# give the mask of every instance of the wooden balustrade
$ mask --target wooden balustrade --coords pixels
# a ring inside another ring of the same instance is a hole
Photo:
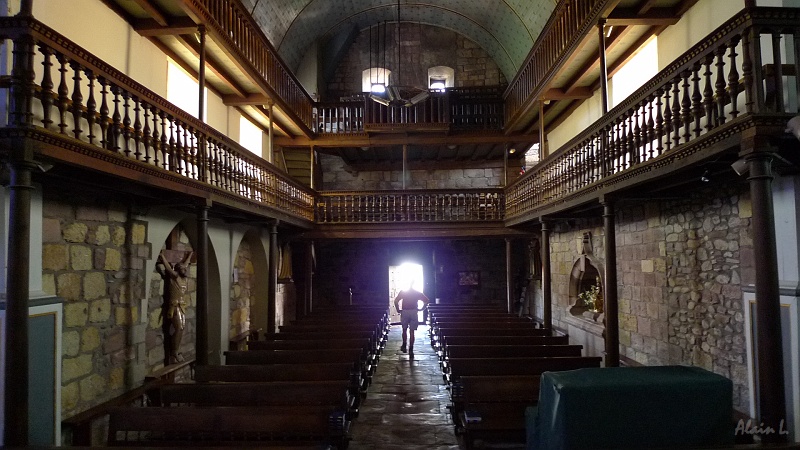
[[[429,97],[420,103],[411,106],[395,105],[384,105],[366,98],[365,103],[365,130],[370,131],[377,131],[394,130],[400,128],[426,128],[430,127],[447,129],[450,124],[448,97],[444,92],[431,92]]]
[[[400,127],[419,129],[486,130],[502,130],[504,124],[502,91],[500,87],[477,87],[475,88],[449,88],[443,91],[434,91],[429,98],[414,106],[383,105],[363,96],[351,101],[316,103],[314,109],[314,131],[320,133],[361,133],[367,131],[395,130]]]
[[[502,189],[486,189],[488,190],[398,191],[353,192],[321,192],[317,200],[316,211],[316,223],[362,223],[423,222],[447,222],[503,220],[504,196]]]
[[[196,15],[204,18],[207,25],[216,28],[216,34],[228,40],[239,53],[238,59],[241,63],[248,64],[261,76],[269,87],[307,127],[313,128],[312,101],[305,90],[287,67],[251,15],[238,1],[220,0],[191,0],[183,2]]]
[[[564,199],[592,186],[644,165],[653,163],[700,138],[748,115],[757,114],[796,114],[797,110],[788,112],[783,100],[790,89],[800,90],[796,74],[800,73],[800,60],[795,58],[793,65],[784,65],[777,44],[782,40],[800,42],[800,9],[784,8],[753,8],[741,12],[728,21],[662,71],[614,109],[506,189],[506,218],[511,219]],[[761,45],[765,41],[773,43],[767,52]],[[765,71],[762,62],[771,60],[770,70]]]
[[[505,92],[506,122],[508,123],[526,106],[536,99],[563,62],[565,58],[597,22],[610,0],[588,0],[574,1],[560,0],[535,43],[525,62]]]
[[[35,19],[0,17],[0,36],[13,41],[15,70],[10,83],[11,103],[7,117],[0,117],[6,127],[37,127],[106,151],[95,156],[104,161],[113,161],[121,168],[145,171],[145,167],[156,167],[180,176],[184,179],[204,184],[256,203],[277,208],[293,216],[309,220],[313,218],[313,192],[282,174],[277,168],[243,148],[223,134],[184,112]],[[64,152],[62,160],[69,161],[70,157]],[[131,164],[132,160],[142,165]]]
[[[326,103],[322,102],[316,104],[314,110],[314,131],[318,133],[360,133],[364,131],[364,99],[355,101]]]

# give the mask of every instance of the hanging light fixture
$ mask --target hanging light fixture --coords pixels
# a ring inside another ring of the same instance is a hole
[[[371,61],[372,53],[372,29],[370,29],[370,74],[371,92],[369,96],[373,101],[386,106],[400,106],[411,107],[424,101],[431,96],[429,90],[422,88],[410,86],[404,86],[400,84],[401,51],[402,36],[401,32],[400,9],[400,0],[397,0],[397,58],[396,63],[397,79],[398,83],[390,85],[386,79],[386,64],[387,44],[386,33],[387,25],[384,21],[383,30],[383,66],[380,70],[384,78],[384,83],[373,82],[372,77],[372,65]],[[377,32],[378,44],[377,42],[376,50],[381,47],[380,31],[380,23]],[[380,55],[376,58],[380,64]]]

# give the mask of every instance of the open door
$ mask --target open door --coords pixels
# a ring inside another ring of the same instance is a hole
[[[423,269],[422,265],[413,263],[404,263],[399,266],[389,266],[389,301],[390,323],[400,323],[400,315],[394,305],[394,299],[401,290],[406,289],[410,286],[422,293],[424,284],[423,275]],[[422,317],[419,317],[418,321],[422,322]]]

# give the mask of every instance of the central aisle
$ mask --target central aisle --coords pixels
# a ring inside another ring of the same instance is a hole
[[[455,435],[447,406],[449,402],[449,394],[443,381],[437,357],[430,344],[428,326],[420,325],[417,331],[413,359],[399,350],[402,342],[400,325],[392,325],[387,344],[383,351],[365,401],[361,406],[358,418],[354,420],[351,432],[352,439],[349,450],[384,449],[412,450],[417,449],[459,449],[458,439]]]

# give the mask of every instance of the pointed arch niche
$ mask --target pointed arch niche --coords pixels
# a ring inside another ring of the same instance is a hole
[[[602,324],[604,307],[603,303],[604,285],[602,277],[603,269],[602,264],[594,258],[592,254],[591,233],[586,232],[584,236],[579,250],[581,254],[574,262],[570,274],[569,283],[570,315],[594,321]]]

